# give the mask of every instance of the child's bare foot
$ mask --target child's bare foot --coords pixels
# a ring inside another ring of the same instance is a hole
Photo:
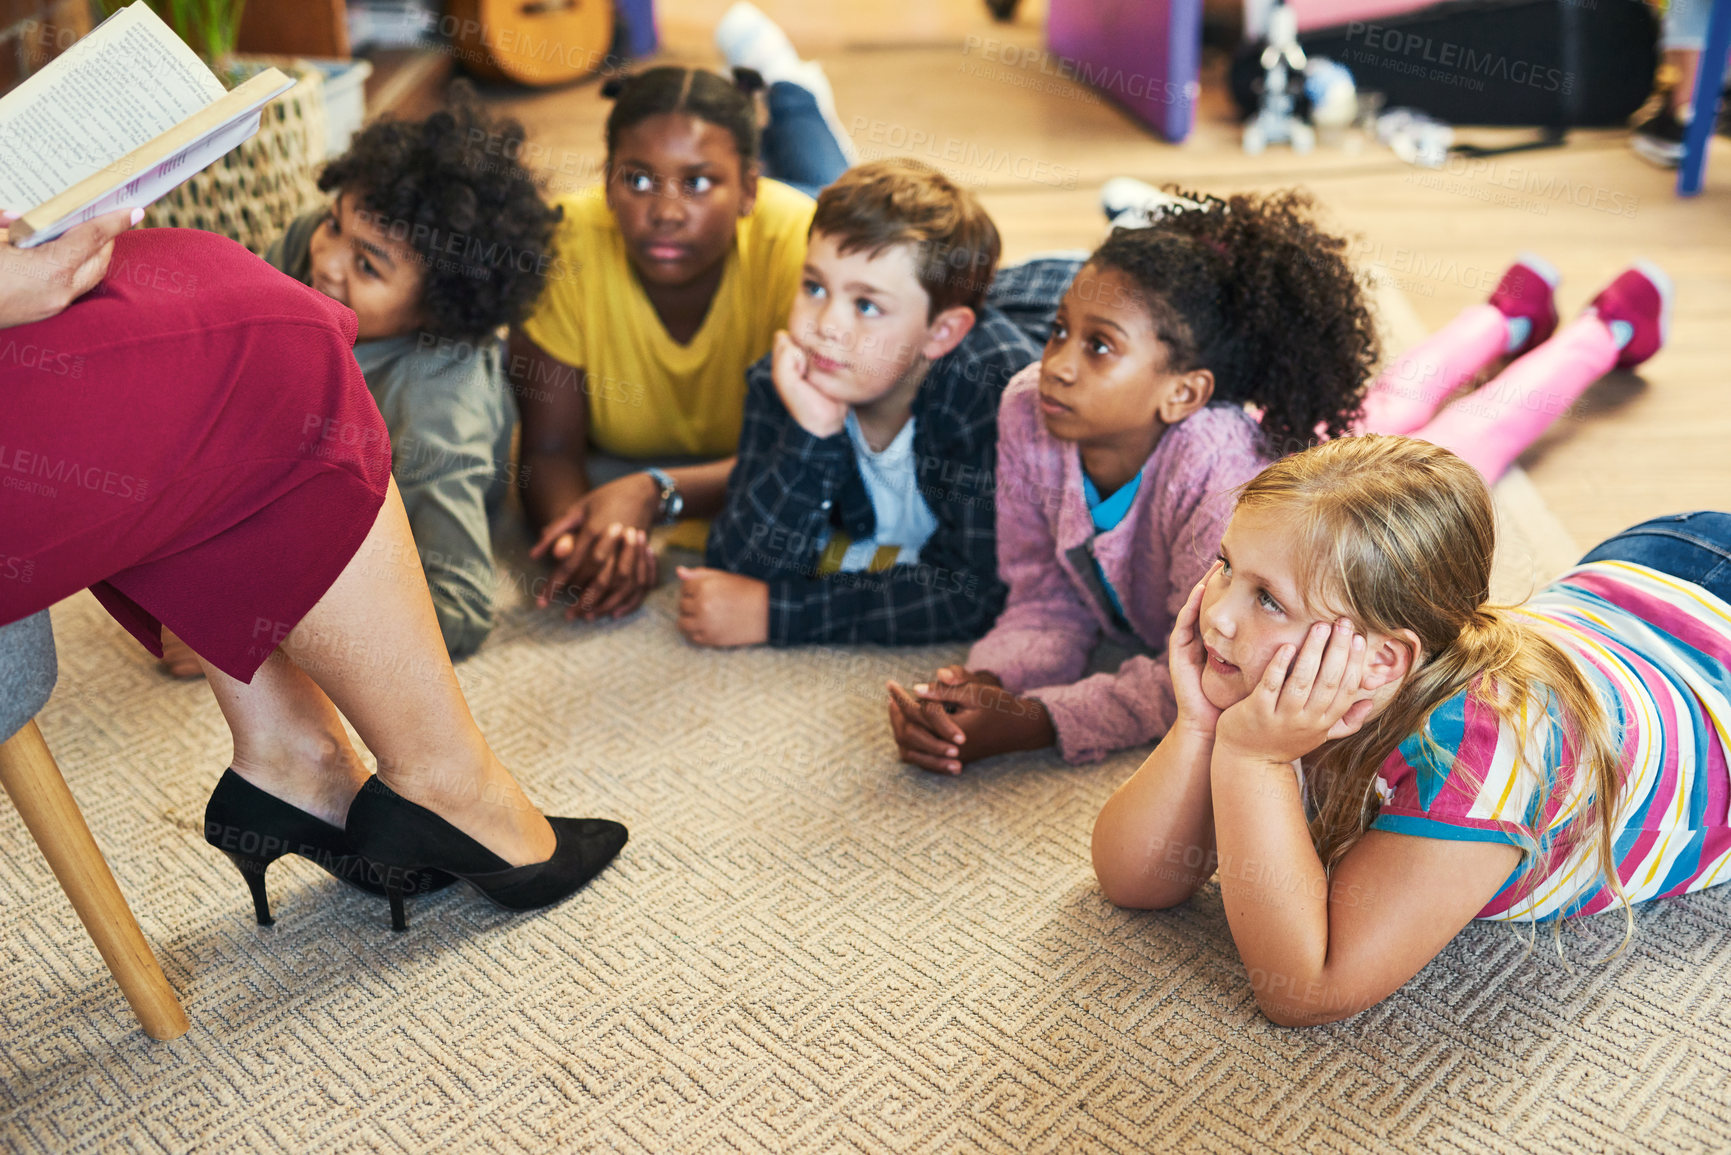
[[[174,677],[187,679],[201,677],[203,673],[198,657],[183,641],[164,628],[161,633],[164,654],[158,663],[159,668]]]

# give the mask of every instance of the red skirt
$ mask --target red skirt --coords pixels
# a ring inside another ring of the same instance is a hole
[[[88,586],[114,617],[155,654],[161,655],[160,629],[166,625],[213,665],[245,682],[326,591],[363,542],[383,504],[391,473],[387,430],[352,354],[357,320],[348,308],[278,272],[231,240],[196,230],[146,229],[118,237],[103,284],[49,320],[0,330],[0,624],[18,621]]]

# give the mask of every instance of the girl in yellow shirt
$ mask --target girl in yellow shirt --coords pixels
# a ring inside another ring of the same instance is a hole
[[[707,70],[660,66],[602,89],[616,101],[606,125],[607,159],[603,185],[565,197],[546,289],[532,317],[512,335],[510,366],[523,418],[521,454],[528,516],[541,537],[533,553],[556,559],[544,606],[570,585],[567,617],[629,613],[655,581],[655,563],[646,543],[650,525],[719,510],[742,420],[745,369],[770,349],[775,331],[784,327],[801,276],[814,193],[848,165],[820,70],[798,58],[778,28],[744,4],[724,19],[716,36],[736,67],[733,82]],[[593,486],[590,449],[653,467]],[[767,75],[769,116],[760,155],[753,94]],[[701,549],[701,526],[690,526],[690,544]]]

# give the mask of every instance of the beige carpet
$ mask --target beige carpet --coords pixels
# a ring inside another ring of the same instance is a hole
[[[202,806],[230,747],[206,687],[165,681],[85,594],[55,609],[63,677],[40,722],[194,1025],[166,1045],[145,1039],[12,810],[0,805],[0,1147],[21,1151],[1142,1151],[1686,1151],[1722,1146],[1731,1130],[1731,1000],[1717,991],[1731,954],[1731,891],[1658,904],[1639,913],[1632,950],[1596,966],[1621,924],[1603,919],[1570,935],[1572,968],[1495,927],[1472,927],[1399,994],[1346,1024],[1295,1033],[1259,1018],[1212,886],[1177,913],[1129,915],[1105,904],[1092,882],[1086,844],[1096,809],[1146,751],[1076,770],[1047,755],[1010,757],[951,781],[898,765],[883,717],[882,679],[916,677],[963,649],[703,653],[685,646],[672,625],[672,589],[622,625],[569,627],[525,608],[514,580],[497,634],[460,672],[481,725],[535,796],[555,812],[619,816],[634,835],[619,861],[574,901],[535,917],[504,914],[464,888],[412,903],[410,933],[391,935],[384,902],[343,888],[298,859],[272,869],[277,926],[257,929],[241,879],[200,837]],[[1508,550],[1498,589],[1513,594],[1572,559],[1572,547],[1519,475],[1501,487]]]

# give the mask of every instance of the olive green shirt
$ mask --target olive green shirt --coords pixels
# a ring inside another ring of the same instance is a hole
[[[504,371],[502,342],[494,335],[473,341],[454,341],[416,332],[394,337],[356,342],[354,355],[387,426],[392,446],[393,469],[447,648],[454,660],[475,652],[494,624],[492,597],[496,579],[488,523],[517,474],[510,453],[517,413]],[[322,210],[298,217],[264,255],[269,264],[310,285],[310,238],[325,214]]]

